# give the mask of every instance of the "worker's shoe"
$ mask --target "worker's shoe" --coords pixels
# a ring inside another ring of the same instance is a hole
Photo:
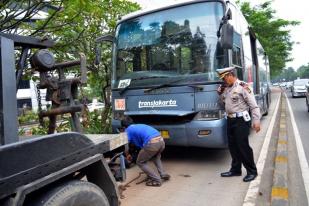
[[[249,182],[253,180],[257,177],[257,174],[250,174],[246,175],[243,179],[244,182]]]
[[[166,181],[170,180],[171,176],[168,174],[163,174],[165,175],[161,175],[161,179],[164,181]]]
[[[146,182],[146,186],[159,187],[160,187],[162,183],[159,181],[152,179],[151,179]]]
[[[221,177],[228,177],[237,176],[241,176],[241,172],[235,172],[227,171],[229,172],[225,172],[221,173]]]

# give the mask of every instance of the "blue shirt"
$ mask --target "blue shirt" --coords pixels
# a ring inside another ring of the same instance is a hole
[[[129,143],[133,143],[135,145],[140,148],[143,148],[149,141],[150,140],[155,137],[160,136],[160,132],[154,128],[150,126],[143,124],[132,124],[126,129],[126,133],[127,133]]]

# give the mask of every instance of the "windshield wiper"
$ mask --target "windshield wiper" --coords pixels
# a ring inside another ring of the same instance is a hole
[[[159,78],[169,78],[166,76],[144,76],[140,77],[131,79],[131,81],[138,80],[150,79]],[[126,91],[132,87],[128,86],[124,88],[119,91],[120,96],[121,95]]]
[[[183,78],[176,80],[161,84],[162,85],[155,86],[145,90],[145,92],[149,92],[153,90],[166,87],[172,86],[176,83],[184,80],[187,78]]]
[[[172,86],[174,86],[174,84],[181,81],[186,79],[187,78],[184,78],[176,80],[166,83],[156,86],[150,88],[146,90],[145,91],[145,92],[149,92],[156,89]],[[189,85],[185,85],[198,90],[201,91],[204,89],[202,85],[194,84],[187,84]],[[220,81],[215,81],[210,83],[205,83],[208,84],[214,84],[223,83]]]
[[[131,79],[131,81],[134,80],[142,80],[146,79],[161,78],[168,78],[168,76],[144,76],[140,77]]]

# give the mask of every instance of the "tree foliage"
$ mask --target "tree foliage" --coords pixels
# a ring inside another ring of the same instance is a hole
[[[139,5],[125,0],[49,0],[51,1],[42,0],[30,1],[32,0],[12,1],[5,0],[0,2],[0,23],[2,32],[20,34],[56,39],[56,46],[50,49],[55,55],[58,62],[78,58],[80,52],[84,53],[87,57],[88,79],[88,90],[84,89],[84,94],[90,99],[96,97],[100,100],[105,102],[105,108],[102,112],[101,124],[106,132],[110,131],[110,113],[111,109],[108,89],[110,84],[111,46],[106,45],[102,49],[103,56],[102,63],[98,66],[94,64],[95,54],[95,39],[107,33],[114,33],[117,21],[120,17],[128,13],[140,9]],[[48,12],[42,19],[39,15],[43,11]]]
[[[279,75],[273,78],[273,82],[283,82],[292,81],[298,78],[308,78],[309,80],[309,62],[307,65],[303,65],[296,70],[295,71],[292,67],[286,68],[288,69],[283,69]]]
[[[34,1],[28,0],[13,1],[7,0],[2,0],[0,3],[0,31],[7,33],[19,34],[23,33],[24,34],[28,32],[22,28],[28,27],[29,24],[31,24],[38,19],[45,18],[45,22],[49,22],[53,17],[53,15],[48,16],[44,15],[44,11],[53,10],[54,14],[58,12],[61,7],[62,1],[58,1],[52,0],[51,1],[39,0]]]
[[[300,67],[297,71],[298,77],[303,78],[308,78],[309,80],[309,63],[306,65],[304,65]]]
[[[286,62],[290,61],[292,60],[290,56],[294,42],[291,40],[290,31],[290,26],[294,26],[300,23],[296,21],[290,21],[278,18],[275,17],[276,11],[271,8],[271,0],[266,2],[252,8],[249,2],[243,2],[239,4],[244,15],[247,20],[255,33],[257,37],[263,46],[269,58],[271,76],[275,76],[281,73],[281,71],[285,68]]]

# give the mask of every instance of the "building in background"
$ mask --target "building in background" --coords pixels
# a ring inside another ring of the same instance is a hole
[[[38,94],[36,85],[37,85],[34,81],[30,80],[21,80],[21,81],[18,88],[17,97],[17,108],[20,109],[26,108],[29,109],[36,111],[38,110]],[[45,109],[48,104],[52,104],[49,102],[45,101],[46,91],[46,89],[42,89],[41,88],[40,93],[42,108]]]

